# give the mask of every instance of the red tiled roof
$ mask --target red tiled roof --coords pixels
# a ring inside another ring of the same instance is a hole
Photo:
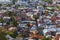
[[[36,34],[34,34],[33,33],[32,38],[37,38],[42,39],[46,37],[44,36],[39,36]]]
[[[44,36],[38,36],[38,38],[42,39],[46,37]]]

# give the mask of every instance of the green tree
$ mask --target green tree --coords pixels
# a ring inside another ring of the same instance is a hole
[[[29,22],[25,25],[28,27],[28,31],[30,32],[31,27],[32,29],[32,24],[31,26]]]
[[[12,30],[7,33],[11,36],[11,37],[16,38],[18,35],[16,30]]]
[[[52,40],[52,39],[48,37],[49,38],[44,38],[41,40]]]
[[[15,21],[14,17],[11,17],[10,21]]]
[[[39,19],[39,16],[35,15],[33,15],[34,20],[35,18],[37,29],[38,27],[37,19]]]
[[[7,40],[5,31],[2,31],[1,27],[0,29],[0,40]]]
[[[17,20],[13,19],[15,18],[13,17],[12,16],[10,20],[13,26],[17,26],[18,25]]]
[[[9,16],[16,16],[16,13],[14,12],[8,11],[4,12]]]
[[[57,16],[57,13],[54,13],[54,16]]]
[[[57,6],[57,9],[60,10],[60,6]]]
[[[28,29],[32,28],[31,27],[29,21],[27,24]]]
[[[0,8],[2,5],[3,4],[0,4]]]
[[[35,15],[33,15],[33,19],[34,18],[36,22],[37,30],[39,31],[37,20],[38,18],[39,20],[39,16]],[[34,38],[37,40],[38,40],[38,38]]]
[[[48,16],[48,11],[45,11],[45,16]]]
[[[10,25],[10,22],[6,22],[7,25]]]
[[[52,4],[52,0],[42,0],[44,1]]]
[[[16,6],[15,4],[15,9],[19,9],[17,8],[21,6],[17,4]]]
[[[14,4],[19,0],[12,0],[12,3]]]
[[[6,11],[6,14],[10,16],[12,15],[12,12],[10,11]]]
[[[17,26],[18,25],[17,21],[12,21],[13,26]]]
[[[12,5],[10,4],[4,4],[9,7]]]
[[[3,27],[3,20],[4,22],[3,18],[0,18],[0,24],[1,22]]]
[[[3,21],[3,18],[0,18],[0,23],[4,22]]]

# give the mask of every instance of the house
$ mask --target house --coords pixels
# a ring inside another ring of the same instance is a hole
[[[0,23],[0,26],[5,26],[7,24],[5,23]]]
[[[59,32],[60,32],[60,27],[56,28],[56,31]]]
[[[45,18],[43,21],[47,24],[51,24],[52,23],[50,19],[49,18]]]
[[[10,17],[5,17],[7,16],[3,17],[4,22],[5,21],[9,21],[10,19]]]
[[[30,29],[31,30],[29,31],[34,33],[36,30],[36,25],[32,25],[34,26]]]
[[[37,6],[37,9],[40,10],[44,10],[44,7],[40,5],[41,6]]]
[[[3,15],[3,13],[0,13],[0,17],[4,16]]]
[[[60,24],[60,20],[56,20],[56,24]]]
[[[56,32],[56,29],[54,28],[48,28],[50,29],[45,29],[44,28],[43,33],[45,36],[50,35],[51,35],[52,30],[54,32]]]
[[[10,4],[13,3],[9,0],[0,0],[0,4]]]
[[[59,3],[60,1],[60,0],[53,0],[53,4]]]
[[[30,0],[17,0],[19,1],[15,4],[24,5],[28,5],[28,1]]]
[[[52,40],[60,40],[60,32],[58,32],[57,31],[56,36],[54,36]]]

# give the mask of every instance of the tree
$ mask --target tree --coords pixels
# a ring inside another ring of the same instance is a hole
[[[6,14],[10,16],[12,15],[12,12],[10,11],[6,11]]]
[[[3,21],[3,18],[0,18],[0,23],[4,22]]]
[[[6,22],[7,25],[10,25],[10,22]]]
[[[30,30],[33,25],[28,22],[26,25],[28,27],[28,31],[30,34]]]
[[[8,33],[11,37],[16,38],[18,35],[16,30],[10,30]]]
[[[35,15],[33,15],[34,20],[35,18],[37,29],[38,27],[37,19],[39,19],[39,16]]]
[[[57,16],[57,13],[54,13],[54,16]]]
[[[45,11],[45,16],[48,16],[48,11]]]
[[[12,3],[14,4],[19,0],[12,0]]]
[[[6,11],[5,13],[9,16],[16,16],[16,12],[12,11],[14,12],[10,11]]]
[[[13,19],[15,18],[13,17],[12,16],[10,20],[13,26],[17,26],[18,25],[17,20]]]
[[[52,4],[52,0],[42,0],[44,1]]]
[[[47,9],[53,12],[54,11],[54,7],[50,6],[51,7],[47,7]]]
[[[27,26],[29,30],[31,27],[30,23],[28,21]]]
[[[37,30],[39,31],[37,20],[38,18],[39,20],[39,16],[35,15],[33,15],[33,19],[34,18],[36,22]],[[37,40],[38,40],[38,38],[34,38]]]
[[[52,40],[52,39],[48,37],[49,38],[44,38],[41,40]]]
[[[12,21],[13,26],[17,26],[18,24],[16,20],[14,21]]]
[[[0,8],[2,5],[3,4],[0,4]]]
[[[57,6],[57,9],[60,10],[60,6]]]
[[[10,21],[15,21],[15,18],[13,17],[11,17]]]
[[[5,31],[2,31],[2,28],[0,28],[0,40],[7,40]]]
[[[19,9],[17,8],[21,6],[17,4],[16,6],[15,4],[15,9]]]
[[[0,18],[0,24],[1,22],[3,27],[3,18]]]

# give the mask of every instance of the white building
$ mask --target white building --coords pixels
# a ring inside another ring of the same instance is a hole
[[[28,0],[17,0],[19,1],[15,4],[23,5],[27,5],[28,3],[27,4]]]
[[[11,0],[0,0],[0,4],[8,4],[6,3],[10,4],[11,2]]]

